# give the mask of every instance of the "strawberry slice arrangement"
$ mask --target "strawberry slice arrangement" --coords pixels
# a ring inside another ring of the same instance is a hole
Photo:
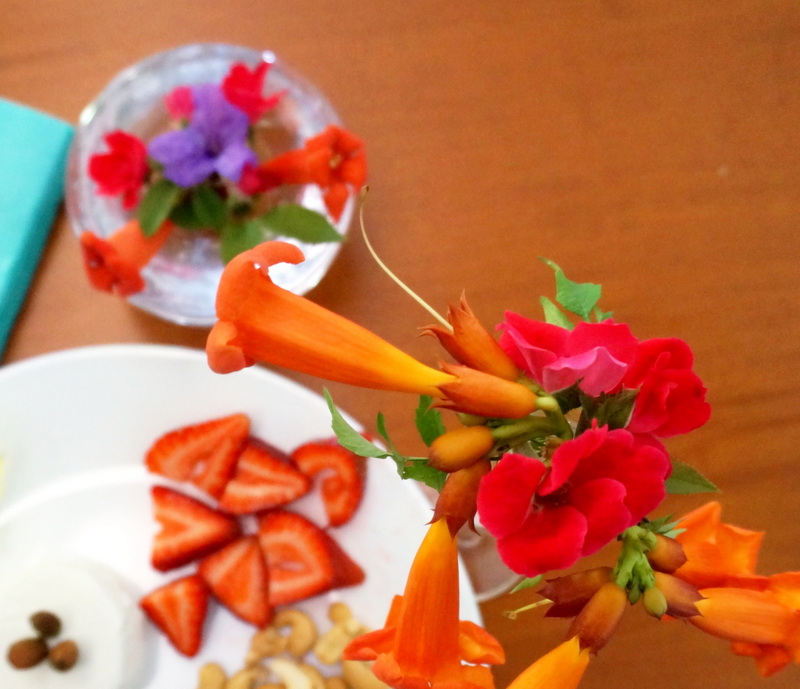
[[[200,651],[210,601],[216,601],[245,622],[261,628],[271,621],[274,607],[297,602],[337,588],[357,585],[364,580],[364,573],[327,530],[288,508],[293,501],[316,490],[322,501],[330,528],[348,523],[362,501],[364,486],[363,460],[330,440],[307,443],[286,454],[250,434],[249,416],[239,413],[171,430],[156,439],[144,457],[149,471],[174,481],[189,483],[208,497],[201,500],[173,487],[154,485],[151,489],[154,520],[160,525],[151,545],[151,566],[165,573],[195,563],[195,571],[164,584],[142,598],[139,605],[180,654],[192,657]]]

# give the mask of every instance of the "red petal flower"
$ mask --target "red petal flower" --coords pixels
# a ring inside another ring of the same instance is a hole
[[[678,338],[658,338],[639,342],[635,359],[623,381],[624,387],[639,390],[630,421],[627,427],[634,433],[652,433],[660,437],[668,437],[688,432],[702,426],[710,417],[710,406],[705,400],[706,389],[699,378],[692,370],[693,356],[687,344]]]
[[[593,553],[627,528],[638,522],[661,502],[665,495],[664,482],[670,471],[669,457],[662,448],[643,441],[623,429],[609,431],[607,427],[595,427],[558,447],[552,457],[549,470],[538,460],[511,453],[505,454],[489,475],[482,480],[478,495],[478,512],[482,523],[498,540],[498,549],[504,562],[516,572],[531,577],[550,570],[568,567],[580,557]]]
[[[234,64],[223,81],[221,87],[226,99],[247,114],[251,122],[257,122],[265,112],[275,106],[284,94],[278,93],[265,98],[263,95],[264,83],[270,64],[262,61],[255,67],[251,69],[246,64],[240,63]]]
[[[106,135],[104,140],[110,150],[106,153],[93,155],[89,160],[88,173],[97,185],[97,192],[102,195],[113,196],[122,196],[123,208],[130,209],[138,203],[140,192],[148,171],[146,146],[136,137],[120,130],[116,130]]]

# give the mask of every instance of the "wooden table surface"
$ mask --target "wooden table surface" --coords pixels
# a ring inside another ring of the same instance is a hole
[[[767,533],[761,553],[761,573],[798,569],[800,394],[800,239],[800,5],[794,0],[676,0],[667,4],[625,0],[583,3],[542,0],[501,4],[492,0],[392,2],[388,0],[276,0],[266,1],[144,0],[134,3],[94,0],[6,0],[0,30],[0,94],[75,122],[80,111],[119,70],[152,53],[186,43],[216,41],[272,50],[324,90],[350,128],[367,142],[371,193],[364,216],[375,248],[397,274],[440,311],[465,291],[475,312],[488,325],[501,321],[505,308],[539,317],[538,296],[552,293],[552,274],[536,257],[551,257],[574,279],[604,284],[604,303],[640,337],[679,336],[691,344],[714,411],[705,428],[667,443],[674,456],[693,464],[722,486],[725,519]],[[62,212],[2,362],[6,364],[57,350],[101,343],[142,342],[204,347],[205,331],[170,325],[87,287],[75,239]],[[627,615],[617,636],[592,664],[581,687],[795,688],[800,682],[797,665],[762,683],[750,659],[734,658],[725,644],[678,622],[655,623],[636,608]],[[434,364],[438,354],[432,340],[416,335],[431,319],[384,276],[353,231],[332,268],[310,298],[374,330],[424,360]],[[499,687],[562,638],[567,624],[530,613],[510,622],[501,613],[526,601],[525,593],[484,604],[485,625],[505,643],[510,659],[496,674]],[[368,425],[383,410],[402,448],[418,450],[409,415],[416,401],[403,396],[331,386],[338,404]],[[678,514],[706,498],[671,499],[664,509]],[[318,380],[287,374],[317,391]]]

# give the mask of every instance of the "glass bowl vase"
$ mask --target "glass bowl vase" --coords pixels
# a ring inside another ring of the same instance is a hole
[[[99,195],[87,171],[90,157],[104,150],[104,136],[119,128],[146,141],[167,130],[169,117],[163,98],[178,86],[221,82],[234,63],[245,63],[251,68],[264,61],[270,64],[264,86],[264,95],[284,92],[279,104],[269,112],[267,124],[273,155],[302,147],[306,139],[319,133],[329,125],[340,125],[340,119],[330,103],[318,89],[283,63],[271,52],[224,44],[191,44],[150,56],[119,73],[81,113],[68,159],[65,192],[68,218],[77,237],[87,229],[105,239],[133,217],[135,210],[126,210],[119,199]],[[136,307],[168,321],[187,326],[210,327],[215,321],[215,295],[223,267],[216,233],[175,229],[162,249],[142,271],[146,289],[127,298]],[[319,283],[338,252],[341,243],[306,244],[293,239],[286,239],[302,248],[307,260],[297,266],[275,265],[269,273],[277,285],[302,295]],[[281,190],[275,200],[293,202],[324,214],[326,210],[319,188],[314,185],[300,185]],[[334,225],[341,235],[345,233],[353,213],[354,201],[351,197]]]

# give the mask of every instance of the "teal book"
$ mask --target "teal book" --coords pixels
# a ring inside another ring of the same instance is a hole
[[[23,303],[63,196],[66,161],[73,132],[71,124],[23,105],[0,98],[0,355],[4,350],[11,330]]]

